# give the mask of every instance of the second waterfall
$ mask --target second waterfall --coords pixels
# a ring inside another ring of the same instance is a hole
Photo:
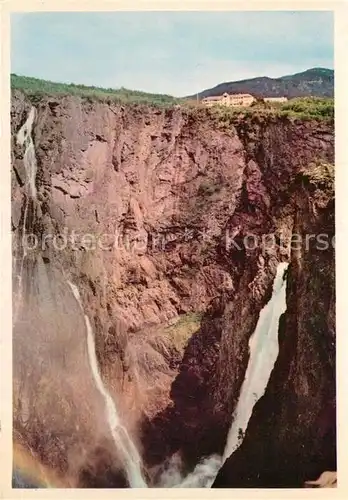
[[[106,388],[103,382],[99,371],[95,348],[94,336],[90,320],[84,311],[79,291],[76,285],[68,281],[68,283],[83,313],[86,327],[88,355],[89,361],[93,376],[94,381],[98,390],[104,399],[106,416],[115,445],[124,464],[128,479],[131,488],[146,488],[147,486],[142,474],[142,464],[141,459],[136,447],[128,433],[126,428],[121,424],[115,403],[112,397]]]

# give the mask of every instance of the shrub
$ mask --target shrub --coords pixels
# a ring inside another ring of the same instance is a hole
[[[305,98],[296,98],[289,101],[283,104],[280,109],[280,113],[289,116],[298,116],[304,118],[333,119],[334,117],[334,98],[303,97]]]
[[[314,188],[324,189],[330,193],[334,193],[334,188],[335,170],[334,165],[328,163],[320,160],[311,163],[305,168],[301,170],[300,176],[303,181],[308,185]]]

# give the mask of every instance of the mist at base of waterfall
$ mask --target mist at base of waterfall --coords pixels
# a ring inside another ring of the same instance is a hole
[[[158,480],[154,486],[158,488],[210,488],[213,483],[218,472],[222,464],[222,458],[218,455],[213,455],[203,459],[195,466],[194,470],[187,474],[182,473],[182,462],[180,456],[174,455],[163,468]]]

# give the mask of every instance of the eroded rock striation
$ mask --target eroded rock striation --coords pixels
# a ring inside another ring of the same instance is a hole
[[[334,163],[334,137],[331,123],[250,116],[222,128],[206,109],[196,113],[181,108],[171,109],[103,103],[75,97],[43,97],[33,102],[19,92],[12,93],[12,211],[14,287],[14,437],[34,449],[46,464],[76,478],[78,486],[125,486],[118,459],[100,413],[101,402],[88,369],[83,318],[68,289],[67,279],[79,286],[84,306],[95,333],[97,355],[103,377],[117,403],[119,412],[140,449],[149,476],[155,477],[159,466],[174,453],[181,452],[188,471],[203,457],[222,452],[248,361],[248,340],[256,325],[259,312],[269,298],[278,261],[291,260],[287,315],[283,322],[281,351],[265,397],[259,402],[240,453],[246,453],[239,467],[251,460],[257,470],[264,423],[276,411],[280,447],[295,446],[284,463],[284,470],[290,470],[299,450],[291,436],[296,426],[306,449],[316,450],[319,465],[324,443],[312,448],[312,433],[319,414],[334,402],[334,376],[333,253],[316,251],[297,254],[291,253],[289,242],[294,233],[333,231],[333,203],[310,193],[298,179],[304,169],[314,169],[319,161]],[[24,147],[15,140],[33,105],[37,111],[31,132],[36,154],[35,197],[30,194]],[[215,484],[234,485],[227,461]],[[304,468],[307,480],[322,473]],[[276,456],[279,448],[266,446]],[[39,384],[42,396],[36,397]]]

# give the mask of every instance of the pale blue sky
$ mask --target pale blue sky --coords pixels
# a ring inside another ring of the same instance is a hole
[[[158,93],[166,93],[178,96],[188,95],[223,82],[258,76],[276,77],[314,67],[333,67],[333,14],[329,12],[252,12],[135,12],[17,13],[12,15],[11,31],[12,37],[11,71],[18,74],[37,77],[55,81],[80,83],[106,87],[124,87]]]

